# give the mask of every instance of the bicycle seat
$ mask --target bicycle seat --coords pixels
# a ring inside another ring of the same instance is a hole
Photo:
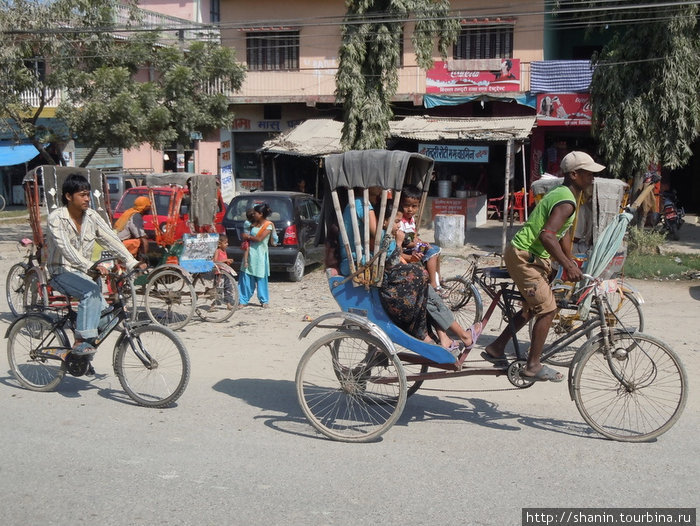
[[[509,279],[510,277],[508,270],[504,267],[486,267],[481,270],[485,277],[489,277],[495,279]]]
[[[366,317],[378,326],[386,333],[393,343],[440,364],[455,363],[456,359],[451,353],[439,345],[424,342],[410,335],[395,325],[383,309],[377,288],[372,286],[368,292],[363,286],[353,286],[351,281],[339,285],[345,278],[341,276],[331,276],[329,280],[330,290],[339,306],[344,312],[352,312]]]

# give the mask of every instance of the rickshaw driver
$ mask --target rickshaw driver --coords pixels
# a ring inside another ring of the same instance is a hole
[[[134,257],[138,257],[139,252],[145,256],[148,252],[148,248],[149,244],[147,234],[144,229],[143,214],[151,209],[150,199],[145,196],[140,196],[135,199],[133,206],[124,212],[114,223],[114,228],[117,232],[119,238]]]
[[[547,193],[538,204],[527,221],[515,235],[505,251],[504,258],[509,273],[524,298],[527,305],[516,314],[513,321],[515,332],[519,331],[531,317],[535,317],[527,363],[520,375],[538,381],[563,381],[563,375],[540,362],[541,355],[547,335],[557,311],[557,306],[550,284],[550,277],[552,273],[551,258],[555,259],[567,273],[570,281],[576,282],[582,279],[582,271],[573,259],[571,252],[571,226],[576,215],[577,200],[583,191],[593,183],[594,174],[602,171],[606,167],[595,162],[587,153],[573,150],[561,160],[561,170],[564,175],[564,184]],[[505,346],[511,338],[511,330],[507,327],[481,354],[482,358],[500,366],[508,365],[504,355]]]
[[[47,247],[48,251],[47,266],[53,284],[57,289],[70,296],[79,299],[75,329],[75,342],[71,353],[77,355],[86,355],[95,353],[94,340],[97,336],[101,313],[107,306],[102,294],[101,283],[92,279],[87,273],[93,264],[91,258],[96,241],[115,254],[125,263],[129,271],[140,263],[132,256],[112,229],[96,211],[90,208],[90,185],[87,179],[79,174],[75,173],[68,176],[62,186],[62,198],[63,206],[50,213],[48,217]],[[105,276],[107,268],[98,267],[100,274]],[[146,268],[143,262],[140,268]]]

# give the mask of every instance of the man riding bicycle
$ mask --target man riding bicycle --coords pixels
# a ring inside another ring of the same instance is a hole
[[[593,184],[594,174],[602,171],[606,167],[595,162],[588,154],[574,150],[561,160],[561,170],[564,177],[564,184],[553,189],[544,196],[533,211],[528,220],[515,235],[505,251],[504,258],[509,273],[523,297],[526,305],[514,316],[513,325],[517,333],[531,318],[535,317],[527,363],[520,375],[534,381],[563,381],[563,375],[539,362],[547,335],[557,311],[556,301],[550,285],[550,277],[552,273],[551,258],[555,259],[567,273],[569,280],[575,282],[582,279],[582,273],[571,254],[572,238],[571,226],[575,217],[578,200],[582,192]],[[497,365],[508,365],[504,355],[505,346],[512,336],[507,326],[496,340],[487,346],[485,351],[481,354],[483,358]]]
[[[102,294],[101,282],[93,280],[86,272],[94,265],[91,259],[95,242],[113,252],[130,270],[139,265],[138,261],[131,255],[112,229],[95,210],[90,208],[90,185],[87,179],[80,174],[74,173],[68,176],[62,186],[62,198],[63,206],[50,213],[48,217],[47,250],[48,248],[47,268],[51,278],[51,284],[64,293],[79,300],[75,330],[75,342],[71,353],[77,355],[88,355],[95,352],[94,341],[97,336],[101,313],[107,306]],[[98,267],[100,274],[105,276],[107,268]]]

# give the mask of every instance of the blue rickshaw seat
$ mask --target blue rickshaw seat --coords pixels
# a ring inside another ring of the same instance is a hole
[[[341,284],[345,276],[334,276],[329,278],[329,285],[331,292],[342,311],[363,315],[382,329],[394,344],[398,345],[434,362],[442,364],[456,363],[456,359],[452,354],[440,345],[427,343],[415,338],[398,327],[389,317],[382,306],[377,287],[370,287],[368,292],[363,286],[354,286],[351,280]]]

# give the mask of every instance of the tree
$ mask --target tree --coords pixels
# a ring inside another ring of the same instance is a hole
[[[0,55],[1,78],[0,113],[17,140],[26,139],[37,147],[46,162],[55,162],[43,146],[47,143],[62,144],[72,136],[91,149],[82,164],[86,166],[99,147],[130,149],[146,142],[159,149],[171,143],[187,144],[193,132],[205,133],[228,124],[230,118],[224,90],[239,90],[245,71],[235,60],[234,51],[212,42],[196,42],[188,46],[165,44],[156,31],[139,31],[139,13],[136,0],[129,0],[121,7],[119,2],[100,0],[0,0],[0,30],[5,46]],[[43,108],[60,93],[64,95],[50,126],[42,125],[39,119]],[[150,70],[150,80],[141,81],[137,74],[145,68]],[[23,95],[33,91],[38,102],[28,104]]]
[[[442,0],[346,0],[347,11],[342,30],[342,41],[339,53],[339,67],[336,76],[336,95],[343,105],[344,115],[344,124],[342,132],[342,146],[347,149],[383,148],[389,131],[389,122],[392,116],[391,101],[397,90],[400,55],[405,23],[412,19],[415,23],[412,39],[418,65],[425,70],[432,66],[432,54],[436,38],[441,55],[446,56],[450,47],[455,41],[460,28],[458,20],[449,16],[449,1]]]
[[[591,86],[591,98],[593,113],[593,134],[598,139],[601,153],[607,162],[609,170],[615,177],[638,176],[646,171],[650,163],[655,162],[672,169],[684,166],[691,156],[691,145],[700,133],[700,95],[697,84],[700,67],[700,36],[697,5],[680,5],[647,12],[636,10],[608,16],[620,22],[642,18],[643,22],[629,25],[609,42],[593,61],[595,69]]]

